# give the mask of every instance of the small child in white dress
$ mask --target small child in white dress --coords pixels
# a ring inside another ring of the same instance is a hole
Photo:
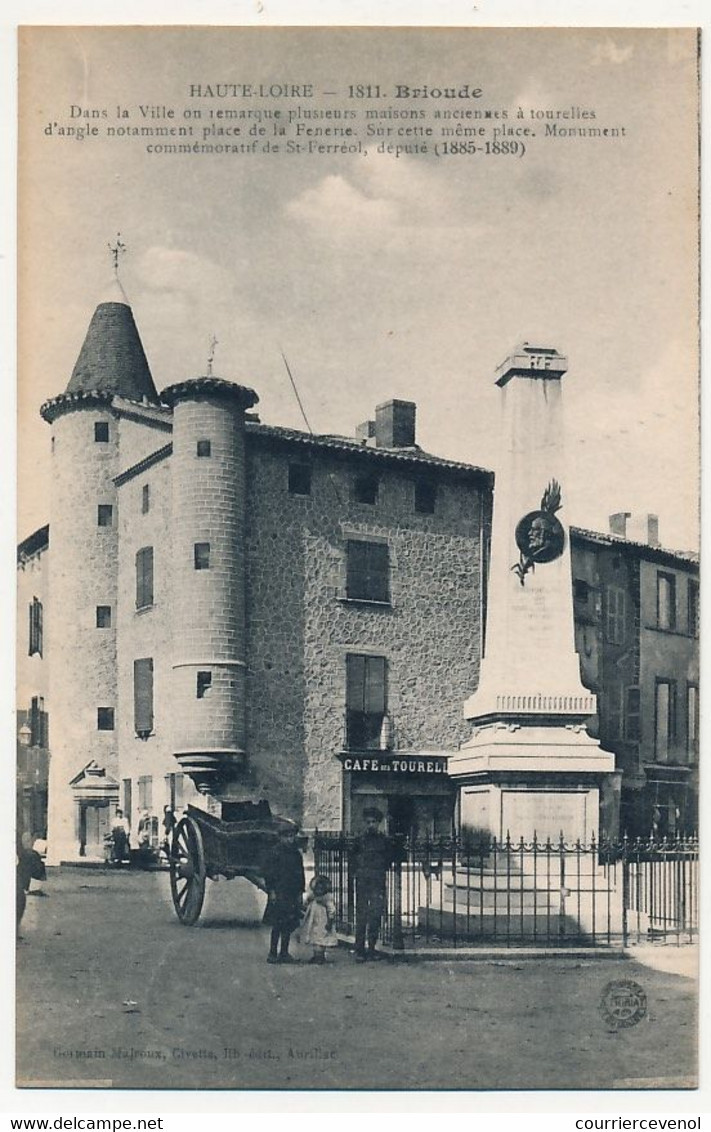
[[[335,906],[331,892],[331,884],[325,876],[317,875],[311,880],[306,899],[306,913],[300,929],[301,943],[313,945],[313,957],[309,960],[309,964],[324,964],[326,960],[326,948],[337,947],[338,941],[335,931]]]

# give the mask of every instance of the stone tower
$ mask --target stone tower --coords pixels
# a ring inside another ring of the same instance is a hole
[[[173,624],[172,686],[173,752],[184,772],[190,775],[198,788],[218,797],[245,776],[246,760],[245,549],[246,468],[245,443],[245,411],[259,400],[255,392],[248,388],[210,376],[174,384],[162,391],[162,400],[173,407],[172,524],[173,590],[180,595],[181,609]]]
[[[117,500],[114,478],[119,469],[119,421],[113,406],[115,397],[157,405],[158,398],[129,303],[116,276],[109,296],[97,306],[65,393],[43,404],[40,415],[52,426],[50,522],[50,617],[47,628],[50,663],[51,743],[48,828],[48,859],[52,864],[87,852],[87,841],[100,840],[116,790],[117,754],[116,612],[118,547]]]

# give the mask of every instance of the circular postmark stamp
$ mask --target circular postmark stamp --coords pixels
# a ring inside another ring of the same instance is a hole
[[[599,1005],[600,1012],[608,1027],[615,1030],[634,1026],[645,1017],[647,1010],[647,997],[642,987],[635,981],[628,979],[610,981],[604,988]]]

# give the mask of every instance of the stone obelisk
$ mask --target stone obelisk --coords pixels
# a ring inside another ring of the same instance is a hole
[[[556,349],[521,344],[498,369],[496,379],[501,392],[503,422],[499,464],[495,483],[485,645],[478,688],[464,705],[464,715],[472,724],[472,736],[449,761],[449,773],[460,785],[461,826],[488,830],[497,837],[556,839],[589,841],[598,834],[599,792],[604,776],[614,771],[614,756],[602,750],[586,731],[585,721],[596,712],[596,698],[581,683],[579,659],[575,651],[569,530],[567,522],[568,484],[564,461],[564,436],[561,395],[567,360]]]

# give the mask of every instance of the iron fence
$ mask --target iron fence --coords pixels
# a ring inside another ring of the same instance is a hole
[[[698,844],[694,838],[672,842],[566,843],[562,839],[526,842],[454,839],[414,840],[395,836],[392,840],[393,859],[386,876],[386,898],[381,940],[392,948],[477,946],[610,947],[662,937],[679,943],[693,940],[698,928]],[[353,935],[357,892],[352,867],[354,839],[342,834],[317,832],[314,841],[315,869],[331,881],[340,931]]]

